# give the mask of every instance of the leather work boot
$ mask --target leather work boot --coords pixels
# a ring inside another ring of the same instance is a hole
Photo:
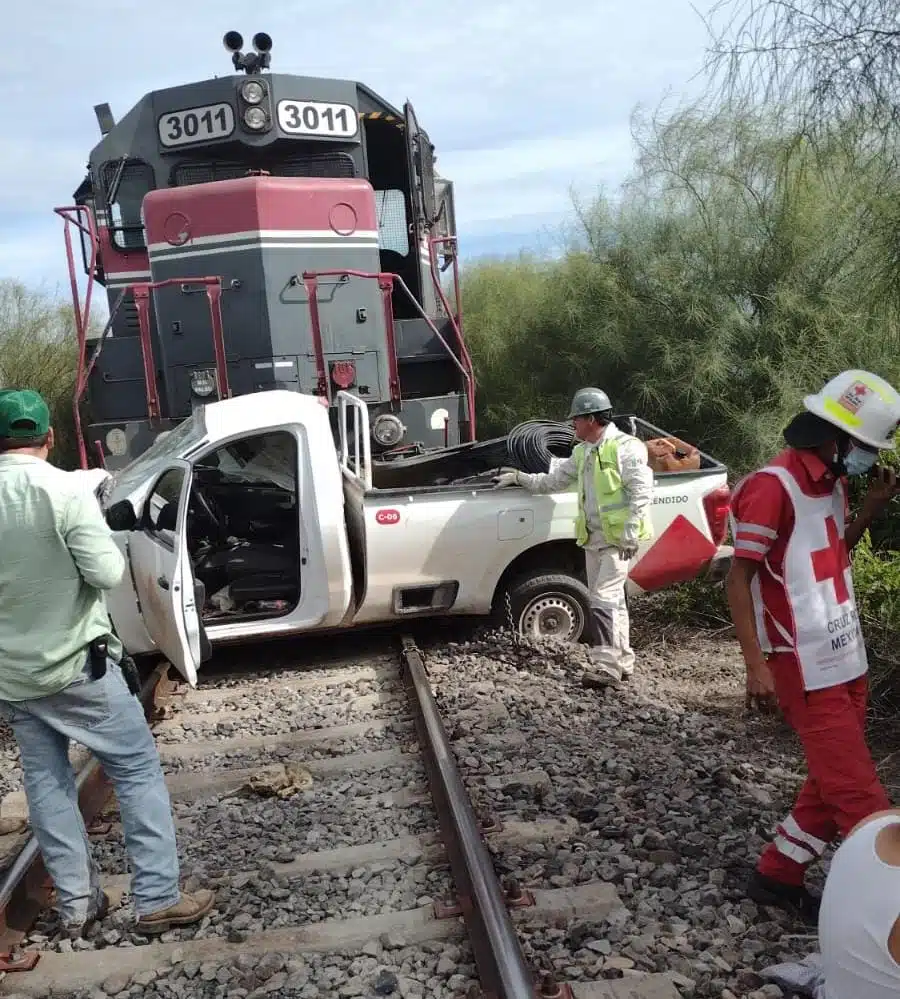
[[[207,888],[191,893],[182,892],[179,901],[172,906],[160,911],[138,919],[135,927],[138,933],[150,935],[163,933],[174,927],[187,926],[199,921],[212,910],[215,902],[215,893]]]
[[[101,891],[92,906],[89,906],[88,915],[84,923],[67,923],[62,928],[63,937],[73,941],[82,938],[95,923],[104,919],[108,913],[110,905],[109,895]]]
[[[821,898],[813,894],[803,885],[791,885],[763,875],[754,869],[747,882],[746,894],[749,899],[761,905],[781,908],[799,917],[809,925],[817,927]]]

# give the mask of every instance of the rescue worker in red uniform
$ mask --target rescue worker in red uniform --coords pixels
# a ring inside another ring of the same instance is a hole
[[[747,669],[747,703],[769,711],[776,702],[803,745],[809,775],[790,814],[777,826],[775,838],[761,856],[747,886],[747,895],[758,903],[791,909],[815,924],[820,900],[804,886],[805,871],[840,833],[843,837],[869,814],[891,807],[866,744],[867,660],[854,594],[849,553],[898,491],[896,475],[875,465],[879,451],[893,448],[900,417],[900,393],[875,374],[852,369],[835,377],[818,393],[804,398],[805,411],[794,418],[783,433],[788,447],[764,467],[738,483],[733,494],[731,511],[735,556],[727,582],[729,605]],[[847,477],[873,472],[874,476],[858,515],[849,521]]]

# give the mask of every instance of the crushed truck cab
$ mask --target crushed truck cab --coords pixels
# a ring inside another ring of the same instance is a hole
[[[203,406],[114,477],[102,500],[108,521],[127,559],[128,571],[107,600],[116,632],[132,655],[161,652],[192,685],[214,645],[380,624],[438,615],[494,616],[526,634],[578,641],[585,631],[589,608],[583,554],[574,542],[575,492],[536,497],[522,489],[494,489],[488,473],[445,485],[375,487],[367,407],[356,395],[341,391],[331,412],[313,397],[276,389]],[[651,517],[654,539],[642,545],[630,570],[631,593],[658,589],[703,575],[723,576],[732,553],[724,544],[729,496],[725,467],[703,455],[700,469],[657,474]],[[632,418],[630,429],[649,439],[664,434]],[[334,420],[341,446],[335,450]]]

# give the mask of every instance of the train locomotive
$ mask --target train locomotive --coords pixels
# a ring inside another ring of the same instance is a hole
[[[102,138],[90,153],[87,174],[69,206],[61,208],[78,335],[79,363],[74,405],[80,462],[119,470],[201,406],[237,395],[283,389],[318,395],[338,419],[334,399],[340,389],[356,393],[369,407],[372,452],[379,461],[475,442],[474,377],[462,330],[453,184],[436,173],[434,148],[408,101],[400,111],[362,83],[271,72],[272,38],[259,32],[246,53],[241,35],[231,30],[224,37],[233,73],[148,93],[117,122],[108,104],[94,106]],[[109,298],[109,320],[101,332],[90,322],[92,297],[100,286]]]

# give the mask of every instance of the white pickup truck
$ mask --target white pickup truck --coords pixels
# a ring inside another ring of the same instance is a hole
[[[339,393],[337,450],[328,410],[312,397],[286,391],[269,391],[204,406],[113,478],[102,503],[130,568],[107,601],[116,631],[132,656],[161,651],[192,686],[214,644],[341,629],[440,615],[495,615],[527,635],[554,635],[574,642],[582,636],[588,614],[583,555],[574,542],[575,493],[535,496],[519,489],[494,489],[489,478],[440,486],[397,486],[374,488],[367,409],[352,393]],[[652,512],[655,538],[640,549],[629,576],[631,592],[652,590],[703,575],[719,578],[727,569],[733,549],[724,545],[729,497],[725,467],[703,454],[700,470],[658,474]],[[631,424],[649,438],[663,433],[637,420]]]

